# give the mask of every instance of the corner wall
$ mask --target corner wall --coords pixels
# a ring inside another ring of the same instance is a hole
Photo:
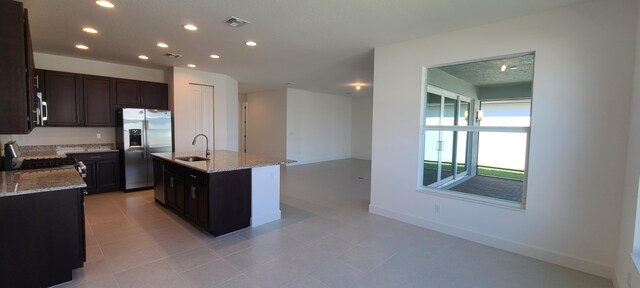
[[[640,221],[637,221],[638,217],[638,195],[640,176],[640,137],[640,4],[636,9],[638,18],[636,26],[635,61],[635,68],[633,88],[633,92],[631,96],[628,140],[624,186],[622,198],[621,215],[617,260],[615,264],[615,279],[619,288],[628,287],[640,287],[640,275],[638,269],[632,261],[630,256],[631,252],[640,255]],[[626,283],[629,279],[631,284]]]
[[[170,106],[173,112],[174,124],[174,129],[175,151],[194,151],[191,141],[195,135],[191,135],[189,124],[186,118],[180,116],[190,113],[187,105],[182,105],[189,102],[183,100],[190,96],[190,83],[210,86],[214,86],[214,132],[215,136],[209,138],[215,141],[215,149],[237,151],[238,147],[238,94],[237,81],[227,75],[207,72],[177,67],[173,67],[171,74],[173,78],[169,87],[171,90],[169,97]]]
[[[371,212],[539,259],[606,277],[612,277],[612,269],[616,261],[622,197],[626,151],[633,66],[637,14],[634,0],[615,1],[594,1],[430,37],[377,48],[375,54],[373,113]],[[420,158],[420,110],[422,106],[423,68],[530,51],[536,52],[526,210],[521,211],[431,194],[417,192]],[[440,214],[435,213],[434,205],[439,204]]]

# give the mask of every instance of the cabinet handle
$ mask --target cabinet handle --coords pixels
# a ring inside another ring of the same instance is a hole
[[[189,176],[195,179],[198,177],[196,175],[192,175],[190,174]]]
[[[170,177],[170,187],[173,188],[174,186],[174,178],[172,177]]]
[[[100,156],[92,156],[88,158],[92,159],[98,159],[102,157]]]
[[[36,82],[36,85],[35,85],[38,90],[39,88],[39,75],[36,75],[34,78]]]
[[[197,191],[195,187],[191,187],[191,195],[192,199],[196,199],[197,197]]]

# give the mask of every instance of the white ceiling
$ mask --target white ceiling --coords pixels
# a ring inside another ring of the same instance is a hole
[[[373,67],[373,48],[380,46],[555,8],[585,0],[345,0],[112,0],[116,8],[108,9],[97,6],[93,0],[24,0],[25,7],[29,9],[34,51],[152,68],[183,67],[190,63],[196,64],[198,70],[226,74],[238,80],[240,93],[245,93],[282,87],[288,82],[295,83],[294,88],[340,95],[350,92],[355,96],[372,95]],[[231,15],[250,21],[248,25],[238,28],[229,27],[224,23]],[[181,28],[187,21],[200,27],[195,33]],[[88,25],[101,32],[95,35],[84,33],[80,28]],[[162,56],[166,51],[185,55],[177,60]],[[367,87],[357,91],[349,85],[356,82],[366,83]],[[91,48],[81,52],[73,46],[82,42]],[[255,48],[243,45],[248,39],[259,43]],[[159,40],[171,46],[165,50],[155,45]],[[149,56],[150,60],[144,61],[137,58],[141,53]],[[209,54],[218,54],[222,58],[215,60],[210,58]]]

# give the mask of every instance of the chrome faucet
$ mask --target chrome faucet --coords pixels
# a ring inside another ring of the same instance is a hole
[[[205,151],[206,155],[206,159],[209,159],[211,152],[209,148],[208,143],[209,142],[208,137],[204,134],[199,134],[195,136],[192,142],[192,145],[195,145],[196,143],[197,138],[200,136],[204,136],[206,141]]]

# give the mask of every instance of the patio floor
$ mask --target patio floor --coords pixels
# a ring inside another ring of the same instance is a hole
[[[481,176],[475,176],[463,182],[455,184],[444,189],[460,192],[490,197],[509,201],[522,202],[523,182],[512,180],[493,177]],[[436,170],[425,170],[423,179],[426,186],[437,180]],[[448,176],[451,174],[445,175],[443,170],[443,178]]]

